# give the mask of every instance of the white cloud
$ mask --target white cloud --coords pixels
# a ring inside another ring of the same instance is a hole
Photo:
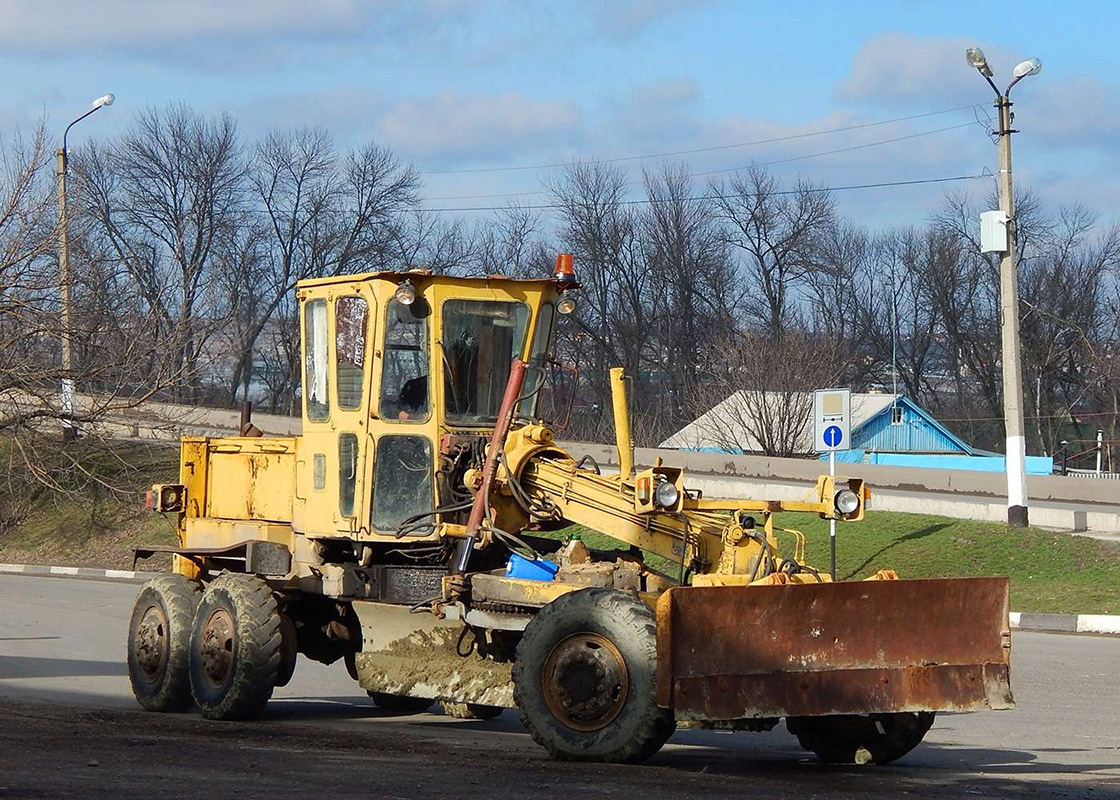
[[[374,136],[411,157],[444,158],[454,156],[482,158],[522,148],[543,149],[553,145],[575,141],[579,135],[581,116],[579,108],[571,101],[541,100],[518,94],[472,95],[444,92],[433,96],[417,98],[389,104],[374,127]]]
[[[708,4],[712,0],[598,0],[593,3],[595,21],[601,29],[610,34],[621,36],[633,36],[661,18]]]
[[[292,43],[356,38],[376,29],[384,36],[414,27],[427,31],[462,7],[467,0],[169,0],[161,3],[148,0],[0,0],[0,46],[12,52],[52,53],[94,50],[143,53],[206,50],[232,40],[245,47],[281,48]]]
[[[154,4],[145,0],[104,0],[97,2],[74,0],[46,3],[23,0],[0,0],[0,17],[5,21],[0,33],[0,44],[12,48],[63,49],[80,43],[123,44],[155,40],[178,40],[210,35],[264,35],[278,33],[344,31],[359,21],[362,6],[355,0],[322,0],[316,5],[296,0],[238,0],[234,1],[200,0]]]
[[[1095,147],[1115,151],[1120,145],[1120,87],[1108,84],[1094,78],[1073,77],[1058,81],[1045,81],[1045,72],[1038,80],[1038,85],[1028,88],[1021,83],[1012,94],[1019,114],[1019,126],[1026,132],[1044,137],[1053,145],[1072,147]],[[1021,94],[1021,99],[1016,98],[1016,93]]]
[[[881,105],[901,104],[933,107],[933,104],[983,102],[989,98],[991,91],[976,72],[966,64],[964,53],[967,47],[980,45],[996,71],[1009,76],[1011,67],[1018,61],[1007,50],[966,38],[922,37],[904,33],[887,33],[870,38],[859,49],[853,59],[849,74],[836,85],[836,92],[841,101],[868,102]]]
[[[648,82],[638,85],[633,91],[633,102],[638,105],[672,105],[689,103],[699,99],[700,93],[695,81],[689,75],[661,80]]]

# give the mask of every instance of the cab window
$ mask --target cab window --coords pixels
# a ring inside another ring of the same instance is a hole
[[[366,301],[361,296],[344,296],[335,301],[335,345],[337,392],[339,409],[354,410],[360,408],[362,400],[365,369],[366,335],[368,314]]]
[[[325,300],[314,300],[305,304],[304,311],[305,349],[304,353],[305,367],[305,377],[306,413],[308,421],[323,421],[328,419],[330,413],[327,323],[327,309]]]
[[[430,310],[421,297],[407,305],[400,303],[394,298],[387,304],[385,338],[381,386],[380,414],[387,421],[422,421],[428,418],[430,405],[428,335],[427,317]]]
[[[346,518],[354,515],[354,506],[357,468],[358,464],[358,443],[357,436],[352,433],[344,433],[339,436],[339,513]]]
[[[376,465],[371,516],[371,528],[381,531],[396,531],[405,519],[431,510],[433,506],[432,479],[433,467],[431,445],[426,436],[388,435],[378,439],[375,461]]]
[[[523,353],[529,316],[529,309],[523,302],[450,300],[443,304],[443,337],[441,343],[447,420],[452,423],[467,425],[491,425],[497,418],[513,361]]]
[[[552,303],[544,303],[539,310],[528,362],[528,369],[522,394],[524,398],[518,406],[517,413],[523,417],[531,417],[536,414],[545,379],[545,367],[548,356],[555,313]]]

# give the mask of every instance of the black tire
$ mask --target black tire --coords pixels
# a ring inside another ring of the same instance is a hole
[[[797,737],[802,747],[816,754],[820,760],[830,763],[855,764],[886,764],[901,758],[919,744],[932,725],[935,717],[935,712],[909,712],[858,716],[853,715],[787,718],[787,729]]]
[[[130,681],[134,695],[144,709],[157,712],[179,712],[188,709],[192,702],[189,672],[191,631],[194,616],[202,591],[198,583],[178,574],[170,574],[153,579],[142,588],[138,596],[131,616],[127,645],[127,662]]]
[[[472,703],[444,702],[440,701],[444,715],[452,718],[468,720],[490,720],[499,716],[504,709],[502,707]]]
[[[281,617],[275,597],[267,584],[255,575],[225,574],[213,581],[202,596],[193,622],[190,652],[190,677],[192,693],[203,717],[220,720],[242,720],[259,717],[271,696],[280,674],[282,655]]]
[[[281,613],[280,618],[281,646],[281,661],[276,682],[276,687],[286,686],[292,679],[297,664],[298,648],[297,632],[291,619],[287,614]]]
[[[367,691],[368,695],[379,708],[402,715],[418,714],[427,711],[436,701],[425,698],[418,698],[372,691]]]
[[[656,617],[650,608],[631,595],[610,589],[590,588],[565,594],[543,608],[528,625],[516,651],[513,669],[514,697],[521,719],[535,740],[557,759],[623,763],[638,763],[655,754],[675,731],[673,712],[656,704]]]

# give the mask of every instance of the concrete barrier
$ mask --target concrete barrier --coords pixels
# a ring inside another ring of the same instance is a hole
[[[870,508],[989,521],[1006,521],[1006,478],[1001,474],[860,464],[837,464],[837,474],[866,479],[873,490]],[[651,448],[636,448],[634,463],[649,467],[659,457],[668,465],[686,468],[686,486],[702,490],[706,495],[728,497],[768,497],[774,499],[797,499],[803,497],[819,475],[827,472],[827,464],[816,460],[704,453]],[[1120,487],[1115,482],[1086,478],[1052,476],[1027,476],[1031,524],[1120,541]],[[566,442],[562,445],[578,458],[588,454],[607,469],[617,470],[617,453],[612,445]]]
[[[871,508],[988,521],[1006,521],[1006,477],[999,473],[847,463],[837,465],[838,474],[866,479],[872,488]],[[828,465],[817,460],[693,452],[653,448],[636,448],[635,463],[647,467],[660,457],[667,464],[687,469],[687,485],[711,496],[799,499]],[[1027,476],[1031,524],[1120,541],[1120,481],[1070,476]],[[97,424],[105,435],[174,442],[182,435],[235,436],[240,416],[237,410],[193,407],[148,401],[139,407],[111,411]],[[253,423],[268,436],[298,436],[302,428],[299,417],[253,413]],[[578,458],[588,454],[607,469],[617,469],[617,454],[613,445],[575,442],[560,443]],[[80,395],[79,402],[94,403],[98,398]]]

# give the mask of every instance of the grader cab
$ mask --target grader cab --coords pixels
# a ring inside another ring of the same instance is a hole
[[[657,751],[679,724],[766,731],[781,721],[822,759],[844,762],[890,762],[919,744],[937,712],[1010,708],[1008,586],[1004,578],[905,581],[885,569],[867,581],[835,582],[807,562],[802,535],[778,527],[774,514],[800,511],[854,523],[862,519],[868,491],[861,481],[822,476],[801,501],[704,497],[681,470],[659,463],[634,473],[622,370],[612,371],[619,468],[615,474],[567,453],[538,412],[556,319],[574,308],[576,284],[569,255],[559,257],[555,275],[537,280],[437,276],[424,271],[337,277],[300,283],[303,425],[300,436],[184,437],[179,484],[152,487],[149,506],[178,517],[178,544],[138,549],[138,557],[165,550],[174,553],[174,572],[143,587],[132,616],[127,654],[132,687],[141,705],[157,712],[197,707],[205,718],[253,718],[291,677],[299,654],[328,664],[340,660],[379,706],[418,712],[438,702],[451,715],[485,719],[514,706],[536,741],[560,758],[639,762]],[[574,523],[616,539],[622,549],[596,552],[558,532]]]

